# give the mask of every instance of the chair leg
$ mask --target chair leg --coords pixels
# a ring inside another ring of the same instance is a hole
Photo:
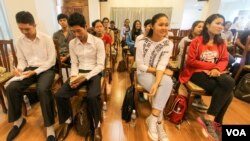
[[[7,113],[7,109],[4,101],[3,95],[1,89],[0,92],[0,103],[2,107],[3,113]]]
[[[67,67],[65,68],[66,72],[67,78],[69,78],[69,72]]]
[[[139,102],[138,101],[139,97],[139,93],[135,88],[134,97],[134,103],[137,116],[139,115]]]
[[[27,116],[27,108],[23,100],[22,104],[22,108],[23,114],[25,116]]]

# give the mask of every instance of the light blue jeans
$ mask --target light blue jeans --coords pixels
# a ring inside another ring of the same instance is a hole
[[[169,76],[165,75],[164,74],[160,83],[156,93],[154,97],[152,99],[152,108],[156,109],[161,111],[159,118],[162,119],[163,113],[164,112],[162,112],[164,108],[166,103],[168,100],[172,90],[173,84],[172,78]],[[142,73],[137,75],[138,81],[139,83],[145,90],[150,91],[150,90],[152,86],[155,82],[156,77],[151,73]]]

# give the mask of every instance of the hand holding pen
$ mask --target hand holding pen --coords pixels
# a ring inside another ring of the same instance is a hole
[[[22,72],[19,68],[18,70],[14,65],[14,70],[13,68],[12,72],[15,76],[19,76],[23,73]]]

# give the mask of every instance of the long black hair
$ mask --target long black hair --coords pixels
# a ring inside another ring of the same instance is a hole
[[[193,33],[195,29],[196,25],[197,26],[199,25],[197,24],[204,23],[204,21],[197,20],[199,21],[195,21],[192,25],[190,33],[188,34],[188,38],[192,40],[194,37]]]
[[[168,19],[167,15],[163,13],[159,13],[155,15],[152,17],[152,23],[151,21],[152,25],[153,27],[154,25],[157,21],[159,19],[162,17],[166,17]],[[152,27],[149,31],[149,32],[147,36],[148,37],[152,37],[153,33],[153,31]]]
[[[206,20],[204,24],[204,26],[202,32],[203,40],[203,44],[207,44],[209,41],[210,37],[209,37],[207,25],[212,23],[215,19],[220,18],[222,18],[224,23],[225,19],[224,16],[223,16],[219,14],[213,14],[209,16]],[[214,43],[218,45],[220,45],[224,43],[224,40],[222,39],[220,34],[218,34],[214,36]]]
[[[133,24],[133,26],[131,32],[131,37],[134,42],[136,38],[136,37],[140,35],[142,33],[142,29],[140,27],[139,31],[137,28],[136,30],[136,24],[138,21],[141,25],[141,21],[139,20],[135,20]]]

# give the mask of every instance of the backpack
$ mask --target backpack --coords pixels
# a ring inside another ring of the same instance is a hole
[[[74,119],[74,126],[76,131],[78,135],[86,137],[85,138],[85,140],[87,140],[92,137],[93,132],[92,131],[91,129],[93,129],[93,123],[90,116],[89,111],[87,109],[87,103],[86,99],[83,99],[77,106],[76,116],[75,114]]]
[[[185,96],[181,95],[177,95],[174,100],[173,104],[172,104],[170,112],[167,114],[169,118],[170,121],[176,124],[177,124],[181,123],[187,109],[187,100]]]
[[[234,96],[246,102],[250,103],[250,73],[248,73],[246,74],[242,77],[237,85],[234,90]]]
[[[132,111],[135,107],[134,100],[134,85],[131,85],[131,86],[127,88],[125,96],[123,101],[122,108],[122,119],[126,121],[127,122],[129,122],[131,118]]]
[[[119,72],[123,72],[127,70],[127,68],[125,60],[124,59],[120,61],[118,65],[117,70]]]
[[[169,116],[168,114],[171,110],[172,112],[172,106],[174,102],[176,97],[178,94],[177,94],[173,92],[171,92],[170,96],[164,108],[163,113],[164,119],[169,119]]]

